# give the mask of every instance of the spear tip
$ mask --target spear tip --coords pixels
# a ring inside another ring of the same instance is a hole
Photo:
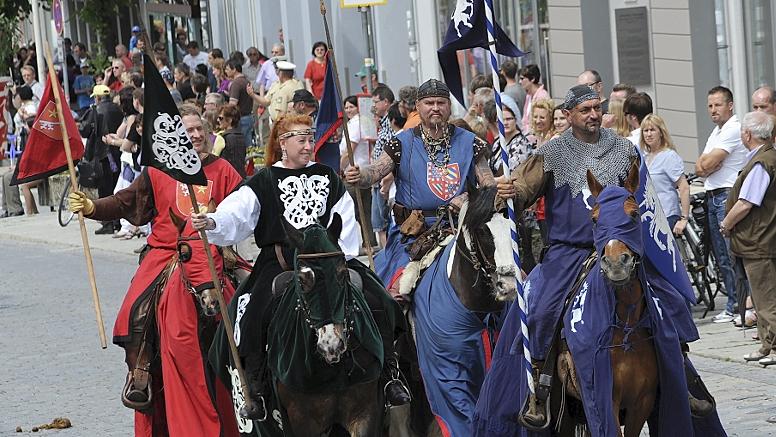
[[[327,11],[326,9],[325,2],[324,0],[320,0],[320,11],[322,15],[325,15]]]

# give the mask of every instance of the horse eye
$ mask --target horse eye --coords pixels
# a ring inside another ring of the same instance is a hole
[[[192,256],[192,252],[191,248],[188,243],[179,243],[177,248],[180,261],[185,263],[191,260]]]

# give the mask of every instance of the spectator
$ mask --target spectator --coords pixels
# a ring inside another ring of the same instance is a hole
[[[294,92],[291,102],[292,106],[292,111],[298,114],[311,116],[314,125],[317,117],[318,102],[311,92],[303,88]]]
[[[517,103],[517,107],[520,108],[524,107],[526,92],[517,82],[517,76],[518,68],[517,63],[511,60],[506,60],[501,65],[501,71],[505,78],[507,83],[503,90],[503,93],[509,96]]]
[[[247,90],[250,96],[259,104],[268,108],[269,115],[270,119],[274,122],[282,115],[288,111],[288,105],[292,98],[295,91],[299,89],[303,89],[304,85],[298,80],[294,78],[294,73],[295,65],[286,61],[278,61],[276,64],[278,71],[278,81],[273,84],[264,96],[257,94],[250,87]]]
[[[39,105],[42,98],[44,89],[42,84],[36,80],[37,75],[34,67],[29,65],[25,65],[20,69],[23,82],[23,85],[29,87],[33,94],[32,100],[36,106]]]
[[[388,117],[391,127],[392,131],[394,135],[404,130],[407,120],[406,116],[402,112],[400,105],[401,101],[393,103],[388,111]]]
[[[184,56],[182,62],[189,66],[190,71],[195,71],[198,65],[203,64],[207,66],[208,60],[208,54],[200,51],[198,41],[190,41],[186,46],[188,54]]]
[[[555,138],[559,136],[570,127],[570,124],[563,112],[563,105],[560,105],[554,108],[553,115],[553,124],[555,131],[555,135],[552,137]],[[611,110],[611,103],[610,108]]]
[[[213,154],[219,156],[228,161],[243,178],[247,177],[245,171],[247,143],[240,127],[240,112],[238,108],[230,103],[222,106],[217,118],[218,126],[218,135],[223,140],[214,142]]]
[[[187,47],[188,37],[186,31],[180,28],[176,30],[175,51],[175,55],[174,59],[176,63],[183,62],[184,57],[187,55]]]
[[[80,65],[81,74],[75,77],[73,85],[76,96],[77,96],[76,105],[79,115],[82,115],[94,102],[93,98],[90,95],[95,84],[94,78],[90,74],[90,66],[88,60],[82,59]]]
[[[398,104],[398,108],[401,113],[401,116],[405,118],[405,122],[402,125],[402,129],[411,129],[420,124],[420,118],[416,108],[417,87],[413,86],[405,86],[399,89],[398,97],[399,99]]]
[[[192,77],[191,81],[192,89],[195,94],[195,98],[200,105],[203,106],[205,101],[209,85],[207,78],[203,75],[198,73]]]
[[[255,47],[250,47],[246,52],[248,60],[243,66],[242,71],[250,83],[254,83],[263,64],[268,59]]]
[[[370,145],[368,140],[364,136],[361,130],[360,116],[358,105],[358,101],[356,96],[348,96],[343,103],[343,110],[348,119],[347,124],[347,128],[353,155],[353,161],[358,167],[363,168],[369,165],[370,161]],[[346,187],[354,202],[357,202],[356,196],[360,196],[363,206],[372,205],[372,189],[368,188],[359,188],[346,183]],[[350,160],[350,156],[348,153],[346,138],[343,137],[340,143],[340,168],[345,169],[349,166]],[[372,236],[372,210],[368,208],[364,208],[366,224],[361,222],[362,218],[357,215],[357,220],[363,226],[367,226],[368,234]],[[388,120],[387,113],[388,108],[386,106],[385,113],[385,119]],[[380,196],[378,187],[375,191],[375,195]],[[374,238],[370,236],[370,241]]]
[[[628,124],[632,130],[630,134],[627,138],[633,144],[638,147],[640,143],[641,133],[641,123],[647,115],[653,113],[653,106],[651,97],[647,94],[642,92],[637,92],[626,98],[623,107],[623,111]]]
[[[104,77],[102,84],[107,86],[112,91],[116,93],[124,86],[121,80],[122,75],[126,72],[126,64],[119,59],[114,59],[111,64],[104,72]]]
[[[684,161],[676,151],[664,121],[661,117],[655,114],[649,114],[643,120],[641,126],[640,149],[644,155],[645,162],[661,205],[669,224],[675,235],[682,235],[687,222],[690,204],[689,199],[689,185],[684,174]]]
[[[523,133],[518,125],[514,109],[507,105],[502,105],[504,129],[505,131],[506,149],[509,159],[509,174],[531,154],[536,147]],[[492,146],[492,152],[490,161],[490,165],[494,175],[502,175],[501,152],[498,142],[494,142]]]
[[[129,53],[126,46],[122,44],[118,44],[115,48],[115,55],[116,59],[120,60],[124,65],[124,70],[130,70],[133,66],[132,62],[128,55]]]
[[[368,93],[370,89],[374,90],[380,85],[378,79],[376,66],[372,65],[367,67],[366,65],[361,68],[359,72],[354,75],[360,79],[361,89],[363,93]],[[367,82],[368,78],[370,82],[370,87],[367,86]]]
[[[203,106],[204,112],[213,111],[218,112],[225,102],[223,94],[212,92],[207,94]],[[215,125],[211,125],[211,129],[216,127]]]
[[[120,151],[107,145],[103,139],[106,134],[115,133],[122,122],[123,114],[119,106],[112,102],[110,98],[110,89],[104,85],[96,85],[93,90],[92,96],[95,100],[95,104],[87,119],[82,135],[87,138],[84,159],[88,161],[98,161],[102,168],[102,173],[97,190],[100,198],[112,195],[117,182],[119,173]],[[112,234],[120,229],[119,221],[107,221],[94,233],[99,234]]]
[[[757,329],[761,344],[760,349],[744,356],[745,361],[757,361],[764,366],[776,364],[776,329],[776,251],[776,175],[776,151],[773,146],[774,121],[772,116],[758,112],[750,112],[743,117],[740,136],[743,144],[748,151],[745,158],[748,162],[744,165],[733,186],[726,203],[727,214],[720,224],[720,230],[724,236],[729,236],[732,254],[741,259],[751,286],[751,295],[757,314]]]
[[[313,58],[308,62],[304,73],[304,77],[307,90],[311,92],[315,96],[316,100],[320,100],[323,95],[324,82],[326,73],[326,64],[325,57],[329,47],[323,41],[319,41],[313,44],[312,53]]]
[[[175,85],[180,94],[183,101],[194,98],[195,95],[190,82],[190,69],[188,64],[184,63],[178,63],[174,69],[174,73]]]
[[[221,93],[225,95],[229,95],[229,88],[231,81],[227,77],[225,72],[225,68],[226,62],[223,58],[218,58],[213,60],[211,65],[212,69],[212,73],[216,81],[216,88],[212,89],[215,92]]]
[[[622,83],[617,83],[619,84],[615,84],[610,95],[609,99],[610,103],[619,100],[624,102],[629,96],[636,93],[636,89],[630,85]]]
[[[776,115],[776,92],[771,86],[764,86],[757,89],[752,96],[752,103],[753,111],[761,111],[772,115]]]
[[[246,61],[245,57],[241,51],[237,50],[232,52],[229,57],[229,60],[233,60],[240,64],[241,66],[245,64],[247,62]]]
[[[271,47],[271,53],[272,57],[268,61],[263,64],[257,76],[254,86],[259,95],[264,95],[279,78],[275,68],[277,61],[286,61],[285,50],[283,43],[277,43]]]
[[[253,104],[251,97],[248,92],[249,84],[248,80],[242,73],[242,63],[235,59],[231,59],[226,63],[225,72],[231,82],[229,90],[229,103],[236,106],[240,113],[239,125],[244,137],[246,143],[251,143],[253,136],[254,126],[254,120],[252,112]]]
[[[586,85],[592,88],[600,97],[602,111],[605,115],[608,111],[609,101],[604,94],[603,89],[604,89],[601,76],[596,70],[588,69],[583,72],[577,77],[577,85]]]
[[[388,111],[395,101],[395,97],[391,89],[384,85],[378,85],[372,92],[373,112],[378,122],[377,140],[374,145],[371,157],[374,163],[382,153],[385,147],[394,137],[394,133],[391,127]],[[378,241],[385,247],[386,236],[389,223],[388,218],[389,211],[386,197],[381,194],[382,187],[389,187],[394,183],[393,174],[389,174],[378,183],[372,187],[371,200],[367,205],[371,205],[370,212],[372,229],[377,233]]]
[[[210,86],[211,91],[217,90],[219,87],[215,77],[213,73],[213,63],[218,59],[224,60],[224,66],[225,62],[222,50],[218,48],[213,48],[208,55],[208,64],[210,67],[207,75]],[[222,72],[223,74],[223,67]]]
[[[716,260],[722,275],[722,279],[728,296],[726,308],[712,319],[716,323],[733,321],[737,295],[736,291],[737,275],[741,280],[741,287],[746,288],[747,286],[742,272],[737,272],[729,254],[730,242],[720,233],[720,225],[725,216],[725,205],[731,188],[735,183],[738,173],[744,166],[747,152],[741,140],[741,126],[733,110],[734,105],[732,92],[726,87],[718,86],[709,90],[707,98],[709,116],[716,126],[709,136],[702,154],[697,160],[695,169],[698,175],[706,178],[704,184],[708,209],[708,230]]]
[[[131,32],[131,36],[129,42],[128,48],[130,52],[134,51],[138,44],[139,38],[141,32],[141,28],[136,25],[132,27]]]
[[[19,149],[23,152],[30,129],[37,114],[37,109],[38,105],[34,103],[34,94],[29,86],[23,85],[16,90],[16,94],[13,99],[18,102],[18,109],[14,115],[13,119],[15,128],[13,133],[16,135]],[[1,218],[11,217],[24,215],[24,210],[21,202],[20,189],[23,192],[28,216],[37,213],[34,197],[32,195],[30,185],[26,184],[19,186],[10,186],[10,182],[15,169],[13,166],[10,170],[2,175],[4,211]]]
[[[609,112],[602,117],[602,127],[609,128],[615,131],[616,134],[623,137],[630,137],[632,129],[624,113],[624,101],[618,99],[610,102],[609,108]]]
[[[175,103],[178,104],[182,103],[183,101],[182,95],[178,89],[176,88],[173,73],[168,69],[159,70],[161,75],[163,80]]]
[[[83,60],[88,60],[89,58],[88,52],[84,43],[76,42],[73,46],[73,55],[76,62],[79,66]]]
[[[532,102],[544,99],[550,99],[549,93],[545,90],[544,85],[540,83],[541,74],[537,65],[533,64],[529,64],[520,69],[519,78],[519,85],[525,90],[526,95],[521,123],[523,131],[529,131],[531,126]]]
[[[550,99],[543,99],[541,100],[536,100],[532,106],[531,121],[531,128],[529,136],[536,145],[536,147],[539,147],[551,139],[555,134],[552,116],[555,108],[554,102]]]

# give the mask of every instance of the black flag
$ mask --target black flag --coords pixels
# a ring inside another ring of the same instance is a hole
[[[207,180],[203,170],[201,161],[187,134],[176,105],[159,72],[150,57],[144,54],[144,78],[145,92],[143,122],[143,134],[141,160],[141,164],[159,169],[174,179],[186,184],[207,185]]]
[[[478,47],[488,50],[488,39],[485,0],[457,0],[454,11],[451,16],[445,39],[442,46],[437,52],[444,79],[451,92],[462,105],[464,104],[461,77],[456,51]],[[502,55],[510,57],[522,57],[525,53],[517,48],[498,24],[494,23],[494,31],[496,44],[496,52]]]

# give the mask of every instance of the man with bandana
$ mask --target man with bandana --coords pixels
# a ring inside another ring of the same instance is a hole
[[[472,133],[448,123],[451,105],[449,89],[444,83],[435,79],[430,79],[419,87],[417,93],[417,108],[422,122],[415,128],[401,132],[389,141],[382,153],[372,164],[363,168],[349,167],[345,172],[346,182],[366,188],[381,180],[390,173],[394,173],[396,188],[396,203],[393,209],[394,219],[389,227],[386,247],[375,259],[376,272],[391,293],[396,296],[400,277],[404,274],[421,275],[407,266],[410,261],[408,250],[419,237],[416,227],[407,224],[431,227],[439,221],[443,229],[451,226],[448,220],[458,211],[467,197],[466,188],[469,183],[481,187],[496,185],[489,164],[489,146]],[[478,330],[481,353],[474,357],[457,350],[439,352],[445,356],[438,360],[429,346],[418,340],[418,358],[432,412],[451,435],[467,435],[477,393],[482,379],[477,377],[481,372],[469,370],[479,365],[485,354],[482,336]],[[430,316],[422,309],[432,306],[429,296],[434,294],[427,281],[416,278],[418,286],[413,299],[417,333],[426,333],[425,337],[431,337]],[[445,266],[441,251],[425,270],[432,272]],[[451,326],[448,335],[453,338],[455,327]],[[434,311],[448,311],[444,307]]]
[[[590,212],[595,201],[588,188],[586,174],[589,169],[602,185],[623,186],[631,166],[642,164],[638,152],[628,140],[600,127],[602,115],[601,102],[597,93],[587,85],[576,85],[567,92],[563,112],[573,127],[541,147],[512,173],[511,183],[499,183],[500,195],[514,197],[517,214],[543,196],[546,200],[549,245],[541,262],[523,283],[527,302],[528,328],[535,386],[547,380],[538,377],[553,342],[566,297],[581,272],[584,262],[595,250]],[[690,390],[697,396],[708,395],[686,356],[686,343],[699,338],[689,310],[686,295],[662,278],[648,252],[643,261],[650,292],[659,298],[652,311],[664,315],[669,328],[658,327],[670,332],[654,333],[656,348],[659,352],[662,394],[655,407],[660,411],[660,427],[670,426],[674,435],[692,435],[700,429],[716,436],[718,420],[709,401],[696,399],[693,395],[680,396],[682,390]],[[517,305],[513,305],[502,328],[489,373],[482,388],[475,413],[473,434],[479,436],[545,435],[551,428],[540,431],[549,418],[546,399],[528,393],[524,360],[520,353],[520,324]],[[592,350],[589,360],[579,359],[569,341],[582,385],[595,374],[597,390],[582,393],[589,428],[593,435],[615,435],[611,405],[611,382],[599,376],[610,374],[608,358],[604,362],[595,361],[609,356]],[[525,413],[517,419],[527,397]],[[668,411],[662,402],[674,402]],[[647,179],[641,166],[642,186]],[[588,305],[588,313],[600,311]],[[666,376],[672,376],[671,384],[666,384]],[[691,412],[694,417],[707,416],[703,419],[690,419]],[[675,418],[675,423],[664,423]]]

